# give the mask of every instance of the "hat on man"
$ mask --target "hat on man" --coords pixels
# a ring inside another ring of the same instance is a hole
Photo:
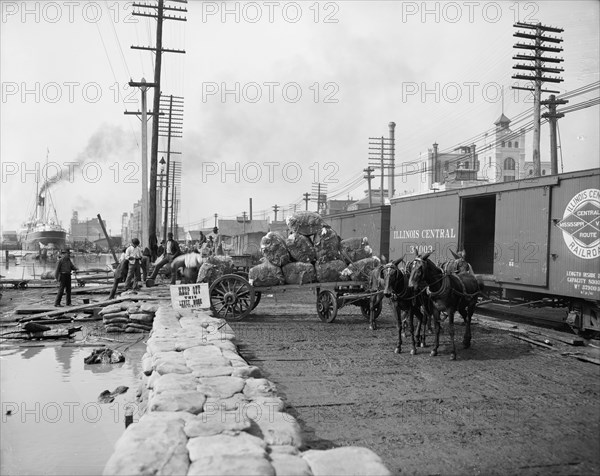
[[[218,233],[218,227],[214,227],[213,230],[214,233]]]

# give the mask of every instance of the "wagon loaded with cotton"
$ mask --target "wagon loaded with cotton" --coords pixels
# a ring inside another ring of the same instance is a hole
[[[235,320],[243,319],[259,304],[262,294],[283,293],[292,289],[312,292],[316,297],[316,308],[319,318],[325,322],[334,322],[338,310],[349,304],[359,306],[364,317],[368,320],[370,311],[369,299],[373,293],[370,289],[368,280],[372,270],[380,264],[379,258],[373,256],[366,238],[351,238],[343,241],[333,229],[324,222],[319,214],[312,212],[299,212],[287,219],[288,230],[283,233],[270,231],[261,241],[262,260],[260,264],[252,266],[241,257],[234,257],[235,271],[220,277],[212,282],[210,289],[211,309],[216,317]],[[381,306],[375,309],[377,317],[381,311]]]

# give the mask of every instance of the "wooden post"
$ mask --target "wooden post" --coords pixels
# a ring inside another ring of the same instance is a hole
[[[115,264],[118,264],[119,262],[115,253],[111,242],[100,214],[98,214],[97,217],[98,219],[105,236],[107,240],[107,245],[109,248],[113,256]]]

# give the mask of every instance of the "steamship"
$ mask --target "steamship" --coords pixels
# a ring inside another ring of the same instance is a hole
[[[67,233],[65,229],[60,226],[49,188],[49,184],[46,180],[40,190],[36,186],[36,193],[34,209],[29,218],[22,226],[19,235],[22,250],[37,252],[43,257],[56,254],[63,248],[67,247]]]

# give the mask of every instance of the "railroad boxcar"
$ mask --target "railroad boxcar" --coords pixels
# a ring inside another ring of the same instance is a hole
[[[374,254],[378,256],[384,256],[389,257],[389,247],[390,205],[383,205],[375,207],[344,212],[324,217],[326,221],[338,234],[343,239],[355,237],[367,237]]]
[[[538,305],[568,306],[574,319],[573,325],[581,330],[600,331],[600,168],[583,171],[443,191],[421,195],[393,199],[391,205],[390,228],[390,255],[395,258],[405,255],[429,253],[434,261],[444,261],[452,257],[450,251],[464,250],[476,274],[483,275],[487,289],[498,298],[511,301],[534,302]]]

